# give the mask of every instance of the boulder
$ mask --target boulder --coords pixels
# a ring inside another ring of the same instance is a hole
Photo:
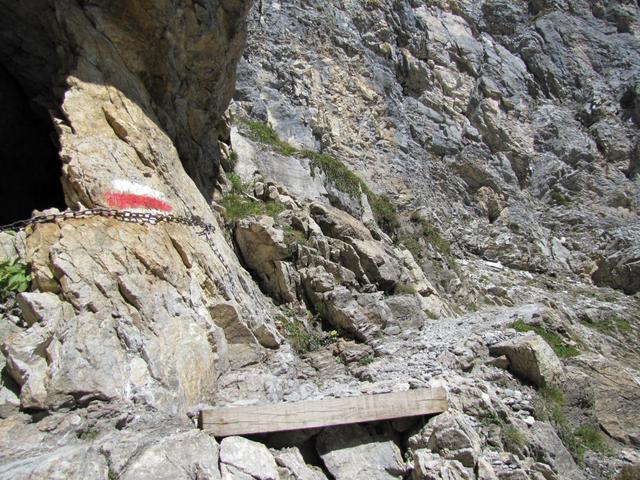
[[[320,468],[307,465],[304,460],[298,448],[294,447],[272,452],[278,467],[280,480],[327,480],[327,478]]]
[[[402,458],[401,451],[391,435],[379,435],[360,425],[350,425],[326,429],[317,437],[316,448],[326,467],[336,480],[366,479],[377,480],[403,479],[406,472],[406,466]]]
[[[464,467],[474,468],[482,446],[481,440],[465,415],[454,411],[448,411],[434,417],[415,435],[409,439],[409,446],[414,449],[426,448],[445,459],[459,461]]]
[[[640,291],[640,227],[633,225],[629,225],[612,232],[611,238],[605,247],[603,256],[598,262],[598,268],[592,275],[593,281],[598,285],[604,285],[623,290],[626,294],[632,294]]]
[[[640,372],[613,359],[598,355],[593,354],[577,358],[577,364],[588,376],[588,388],[592,391],[593,399],[593,411],[596,419],[605,433],[617,440],[632,445],[640,445],[640,411],[637,406],[640,399],[640,386],[638,382]]]
[[[418,450],[413,453],[413,465],[412,480],[474,480],[475,476],[471,470],[465,469],[461,463],[455,460],[448,460],[426,450]]]
[[[312,203],[309,209],[311,216],[320,227],[324,235],[334,238],[349,242],[351,238],[364,241],[371,241],[373,238],[368,228],[354,217],[343,211],[334,207],[317,203]]]
[[[252,441],[242,437],[228,437],[223,439],[220,445],[220,465],[223,480],[278,480],[280,479],[275,459],[267,447],[260,443]]]
[[[543,338],[536,334],[528,334],[512,340],[491,346],[489,350],[491,355],[498,357],[505,355],[509,360],[511,369],[516,376],[539,387],[560,383],[563,378],[563,368],[560,361],[552,349]]]
[[[541,463],[549,465],[560,478],[573,479],[580,479],[584,477],[573,458],[556,433],[552,426],[544,422],[535,422],[528,431],[528,441],[533,457]]]
[[[218,454],[219,448],[214,438],[187,425],[178,423],[175,418],[159,417],[151,421],[149,413],[140,410],[130,417],[127,413],[119,412],[116,406],[109,414],[96,408],[93,412],[81,411],[71,414],[54,414],[34,424],[26,415],[16,415],[0,423],[0,448],[3,452],[3,459],[0,463],[0,480],[53,479],[80,480],[86,479],[109,480],[116,478],[128,480],[184,480],[196,478],[210,480],[219,480]],[[120,419],[119,429],[113,428],[113,414]],[[134,426],[127,425],[127,421],[133,421]]]
[[[291,253],[288,247],[284,242],[284,232],[274,227],[274,219],[268,216],[261,216],[257,220],[249,219],[244,219],[238,222],[235,231],[235,238],[243,259],[251,271],[258,275],[262,289],[275,299],[282,302],[292,302],[296,297],[296,291],[294,278],[287,265],[283,260],[291,258]]]

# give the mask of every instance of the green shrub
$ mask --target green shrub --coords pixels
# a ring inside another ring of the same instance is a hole
[[[234,173],[230,173],[227,177],[231,185],[233,193],[242,193],[246,191],[247,189],[247,185],[243,183],[241,179],[238,175]]]
[[[502,442],[506,445],[505,446],[513,445],[519,448],[523,448],[527,445],[526,438],[522,432],[519,429],[512,425],[507,425],[502,428],[501,435]]]
[[[371,364],[375,359],[373,355],[367,355],[367,356],[360,358],[357,362],[358,365],[361,366],[365,366]]]
[[[483,426],[487,427],[491,425],[503,426],[504,422],[495,412],[482,412],[478,418],[480,422]]]
[[[547,330],[543,327],[539,326],[528,325],[522,320],[518,320],[509,326],[519,332],[526,332],[533,331],[544,339],[552,348],[558,357],[563,358],[568,358],[580,355],[580,352],[574,347],[566,345],[564,339],[556,333]]]
[[[367,186],[365,191],[375,219],[382,230],[387,234],[394,237],[400,225],[399,217],[394,206],[387,195],[377,195],[370,191]]]
[[[17,258],[10,260],[5,260],[0,262],[0,301],[5,301],[11,293],[18,293],[26,291],[29,288],[32,277],[27,272],[27,265]]]
[[[559,190],[553,190],[550,195],[551,199],[553,200],[555,204],[563,206],[567,206],[570,202],[568,198],[563,195]]]
[[[334,342],[337,336],[315,331],[305,326],[302,322],[295,320],[282,317],[281,320],[285,335],[293,348],[298,354],[302,354],[315,351]]]
[[[307,239],[303,233],[289,225],[287,225],[283,228],[284,234],[284,240],[287,245],[300,244],[305,245],[309,245],[309,239]]]
[[[238,155],[236,151],[231,151],[229,155],[229,163],[232,170],[234,170],[237,165],[238,161]]]

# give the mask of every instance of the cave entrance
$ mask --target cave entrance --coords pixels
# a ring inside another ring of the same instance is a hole
[[[62,165],[58,152],[58,138],[47,112],[43,109],[35,108],[19,84],[4,67],[0,65],[0,150],[0,165],[2,169],[0,176],[0,226],[19,220],[29,218],[33,209],[41,210],[54,207],[61,209],[66,209],[61,182]]]

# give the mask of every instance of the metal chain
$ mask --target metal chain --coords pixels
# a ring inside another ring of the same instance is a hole
[[[230,279],[231,290],[235,298],[239,298],[238,288],[235,284],[233,273],[217,247],[211,235],[215,230],[214,225],[206,222],[200,217],[195,215],[181,216],[159,213],[125,211],[100,208],[92,208],[76,211],[67,211],[55,214],[40,215],[24,220],[17,221],[0,227],[0,232],[21,230],[32,225],[57,222],[63,220],[93,217],[106,217],[125,222],[156,225],[163,222],[180,224],[201,229],[198,234],[204,237]]]
[[[214,231],[214,226],[206,222],[200,217],[195,215],[181,216],[170,214],[143,212],[124,211],[111,209],[97,208],[93,208],[76,211],[67,211],[55,214],[41,215],[36,216],[29,219],[17,221],[0,227],[0,232],[10,230],[15,231],[20,230],[32,225],[47,223],[53,223],[62,220],[95,217],[106,217],[125,222],[156,225],[163,222],[181,224],[202,229],[199,234],[207,236]]]

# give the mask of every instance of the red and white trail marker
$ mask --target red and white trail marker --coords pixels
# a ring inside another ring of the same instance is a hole
[[[174,209],[168,203],[163,200],[164,194],[145,185],[121,179],[117,179],[112,182],[113,190],[105,193],[105,199],[108,205],[112,208],[122,210],[138,210],[156,212],[170,212]]]

